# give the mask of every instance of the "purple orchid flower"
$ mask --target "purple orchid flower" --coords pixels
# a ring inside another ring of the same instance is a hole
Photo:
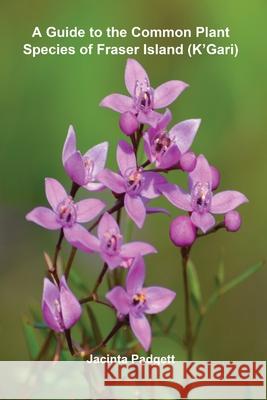
[[[137,166],[135,154],[132,146],[124,141],[120,141],[117,147],[117,161],[121,174],[115,173],[108,169],[103,170],[97,175],[98,180],[115,193],[121,195],[125,193],[124,200],[124,204],[126,211],[129,216],[136,224],[140,229],[143,226],[146,215],[146,207],[147,199],[152,199],[157,197],[161,194],[156,187],[160,184],[166,182],[165,178],[154,172],[144,171],[142,167]]]
[[[62,332],[72,327],[80,318],[82,311],[81,307],[79,302],[69,288],[67,284],[64,276],[62,276],[60,280],[59,287],[46,278],[44,280],[43,294],[42,301],[42,311],[44,320],[48,326],[53,330],[57,332]]]
[[[155,128],[151,127],[144,135],[144,146],[146,154],[150,162],[155,162],[156,167],[166,169],[171,167],[177,165],[182,155],[188,152],[191,146],[200,124],[201,120],[199,119],[192,119],[183,121],[177,124],[168,132],[167,132],[166,128],[172,118],[172,114],[168,109],[158,122]]]
[[[70,125],[63,149],[62,156],[63,164],[67,174],[72,180],[72,181],[90,191],[97,191],[103,189],[104,186],[100,183],[96,181],[96,176],[105,166],[108,148],[108,143],[106,142],[101,143],[91,148],[83,156],[76,148],[76,135],[73,127]]]
[[[168,289],[160,287],[143,287],[145,276],[145,265],[142,257],[137,257],[128,273],[126,283],[126,291],[122,286],[117,286],[107,293],[106,297],[117,310],[119,319],[129,315],[129,320],[132,331],[138,340],[146,351],[150,348],[151,342],[151,328],[145,314],[155,314],[160,312],[167,308],[174,299],[176,295],[176,293]]]
[[[145,255],[151,253],[157,253],[156,249],[150,244],[143,242],[134,242],[123,244],[123,238],[118,225],[114,218],[109,213],[105,213],[99,222],[97,230],[98,238],[88,233],[86,239],[86,240],[83,244],[84,249],[87,245],[90,251],[95,251],[99,253],[103,261],[107,263],[109,268],[113,269],[119,266],[123,266],[124,268],[128,268],[132,260],[139,255]]]
[[[35,223],[47,229],[53,230],[62,229],[66,240],[74,246],[83,250],[81,244],[88,231],[79,223],[84,223],[92,220],[104,209],[105,205],[101,200],[95,199],[87,199],[74,203],[72,197],[68,195],[63,186],[56,180],[52,178],[45,178],[45,190],[47,199],[52,208],[40,207],[35,208],[26,215],[26,219]]]
[[[197,159],[197,163],[195,168],[189,175],[189,182],[190,194],[185,192],[178,186],[169,183],[161,185],[160,189],[163,195],[174,205],[180,209],[187,211],[191,213],[191,220],[194,225],[199,228],[205,233],[215,225],[215,219],[212,214],[224,214],[234,209],[243,203],[248,202],[248,199],[241,193],[237,191],[224,191],[213,195],[212,190],[212,172],[207,160],[202,154]]]
[[[135,115],[139,123],[155,126],[161,115],[153,110],[164,108],[173,102],[182,92],[188,85],[182,81],[174,80],[166,82],[155,89],[153,89],[150,85],[149,77],[143,67],[135,59],[128,59],[125,70],[125,85],[131,97],[115,93],[108,96],[103,99],[100,104],[101,106],[109,108],[122,114],[123,113],[130,112]]]

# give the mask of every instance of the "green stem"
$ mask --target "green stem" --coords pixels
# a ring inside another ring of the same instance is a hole
[[[190,247],[186,247],[181,249],[182,262],[183,274],[184,294],[185,314],[185,343],[187,350],[187,354],[188,360],[192,360],[193,356],[193,341],[192,326],[190,306],[190,295],[188,277],[188,263],[190,251]]]

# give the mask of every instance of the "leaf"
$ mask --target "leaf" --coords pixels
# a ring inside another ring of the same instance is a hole
[[[101,330],[100,330],[98,322],[93,311],[89,305],[87,305],[86,308],[88,316],[90,320],[93,332],[93,335],[95,340],[95,344],[97,344],[101,342],[103,338],[102,337]]]
[[[260,262],[250,267],[243,272],[239,275],[231,280],[221,288],[220,293],[221,295],[226,293],[235,287],[240,284],[251,276],[255,273],[263,266],[263,262]]]
[[[170,319],[170,320],[165,330],[165,333],[168,334],[171,330],[174,324],[176,319],[176,315],[173,315]]]
[[[27,321],[23,321],[23,327],[27,345],[30,356],[31,359],[34,360],[36,359],[38,355],[40,350],[40,346],[37,339],[35,330],[33,326],[28,322]]]
[[[187,265],[188,275],[190,290],[192,301],[194,305],[198,311],[201,309],[202,301],[202,296],[201,291],[200,284],[197,272],[194,265],[191,260],[189,260]]]
[[[216,275],[215,278],[215,282],[218,287],[221,287],[223,285],[224,279],[224,264],[222,260],[219,264],[218,270]]]

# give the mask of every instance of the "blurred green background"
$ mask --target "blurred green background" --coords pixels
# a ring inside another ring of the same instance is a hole
[[[108,165],[115,168],[115,149],[117,140],[121,137],[118,127],[118,115],[97,105],[105,95],[114,92],[125,92],[123,76],[126,57],[122,56],[49,56],[33,59],[22,54],[23,43],[50,44],[58,43],[70,45],[77,42],[70,39],[31,39],[32,29],[37,25],[42,28],[71,26],[103,28],[110,26],[129,28],[136,25],[143,27],[184,27],[207,26],[217,28],[230,26],[231,38],[220,43],[237,42],[240,50],[238,58],[215,56],[189,57],[137,56],[148,70],[154,87],[169,79],[180,79],[189,83],[190,87],[171,107],[174,123],[187,118],[202,117],[202,122],[193,150],[203,154],[222,171],[221,189],[231,188],[244,192],[251,202],[240,209],[244,222],[240,233],[231,234],[221,231],[215,235],[201,240],[194,247],[192,256],[199,273],[205,300],[214,288],[214,276],[222,257],[225,264],[227,280],[266,256],[266,88],[266,22],[267,2],[258,0],[252,2],[219,0],[185,1],[172,0],[158,1],[71,1],[1,0],[0,27],[1,54],[0,75],[1,129],[0,164],[0,234],[1,258],[0,273],[0,358],[4,360],[27,359],[28,355],[22,328],[22,315],[27,315],[30,304],[39,305],[45,268],[42,255],[43,250],[52,253],[58,233],[49,232],[25,221],[24,215],[37,204],[46,204],[43,185],[44,177],[51,176],[70,186],[61,164],[61,152],[69,123],[74,125],[78,135],[78,145],[83,152],[98,142],[106,140],[110,142]],[[210,312],[201,332],[195,358],[210,359],[267,359],[267,316],[267,271],[264,267],[260,272],[225,296]],[[166,320],[176,312],[177,318],[174,331],[180,338],[184,331],[181,265],[178,251],[170,243],[168,237],[169,218],[162,216],[150,216],[142,232],[134,231],[134,237],[147,240],[158,248],[160,254],[147,257],[148,282],[177,289],[177,300],[166,313]],[[90,289],[102,263],[97,257],[79,254],[74,263]],[[154,353],[168,353],[183,357],[179,344],[166,338],[154,340]],[[97,312],[106,332],[109,328],[111,317],[103,319],[102,309],[97,308]],[[122,44],[141,45],[142,39],[122,39]],[[174,44],[172,40],[146,40],[151,43]],[[120,40],[99,40],[109,44],[120,44]],[[67,256],[69,250],[66,245],[63,250],[63,258]],[[171,210],[174,217],[178,212],[162,201]],[[76,44],[85,44],[91,40],[82,39]],[[221,41],[210,39],[214,44]],[[111,198],[104,196],[110,204]]]

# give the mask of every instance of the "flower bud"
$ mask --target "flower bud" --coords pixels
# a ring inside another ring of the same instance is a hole
[[[196,157],[194,153],[190,151],[181,155],[180,162],[180,166],[183,171],[188,172],[192,172],[194,169],[196,165]]]
[[[212,190],[215,190],[219,187],[220,183],[220,174],[219,170],[215,167],[214,166],[210,166],[212,177]]]
[[[227,231],[231,232],[235,232],[239,230],[241,225],[242,221],[241,217],[238,211],[232,210],[225,214],[224,219],[225,227]]]
[[[192,245],[195,240],[196,236],[196,228],[191,221],[190,217],[188,216],[179,216],[173,220],[170,226],[170,230],[169,232],[170,238],[174,244],[176,246],[180,247],[184,247]]]
[[[123,113],[120,115],[119,124],[121,130],[125,135],[129,136],[133,134],[139,127],[139,124],[136,117],[132,112],[128,111],[124,113]]]

